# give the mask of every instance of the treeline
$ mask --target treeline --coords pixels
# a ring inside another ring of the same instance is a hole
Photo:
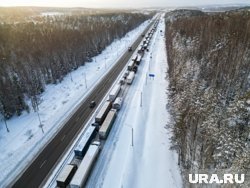
[[[174,22],[168,30],[168,40],[171,40],[176,34],[176,39],[180,39],[186,49],[183,57],[187,59],[196,60],[200,62],[201,73],[202,77],[207,83],[209,85],[226,90],[226,97],[229,99],[231,95],[233,96],[235,92],[235,87],[231,87],[231,85],[236,85],[240,84],[241,89],[240,92],[246,92],[248,81],[247,77],[249,74],[249,63],[244,59],[249,57],[250,20],[249,21],[250,15],[248,11],[228,14],[220,14],[212,16],[204,15],[206,16],[199,16],[191,18],[183,18]],[[239,75],[241,75],[240,80],[235,79]],[[170,71],[171,74],[175,75],[175,71]],[[169,48],[169,53],[171,53],[172,48]],[[171,45],[170,41],[166,43]],[[174,63],[173,61],[169,61],[169,63]],[[172,64],[170,67],[174,67]],[[226,86],[224,85],[226,81]]]
[[[131,10],[106,9],[90,8],[85,8],[77,7],[73,8],[53,7],[34,7],[30,6],[24,7],[26,6],[22,7],[0,7],[0,23],[17,23],[30,21],[34,21],[41,20],[42,17],[48,15],[48,14],[53,15],[59,14],[64,15],[94,15],[112,13],[122,13],[120,12],[127,13],[131,13]]]
[[[0,25],[0,112],[5,118],[9,118],[15,114],[20,115],[23,110],[30,110],[26,103],[27,99],[31,99],[33,108],[37,108],[39,101],[39,96],[44,90],[46,84],[53,83],[55,84],[61,81],[66,74],[82,65],[87,61],[91,61],[92,57],[97,55],[108,45],[113,41],[122,37],[128,32],[138,26],[144,21],[150,18],[152,15],[125,13],[112,13],[108,14],[101,14],[88,16],[84,15],[75,15],[69,16],[67,15],[40,17],[39,21],[31,22],[8,24],[4,23]]]
[[[184,17],[170,20],[167,16],[166,42],[168,57],[172,113],[174,117],[174,137],[173,139],[174,147],[178,149],[180,163],[184,169],[189,169],[193,172],[197,172],[200,169],[207,170],[204,172],[212,172],[216,169],[230,169],[229,173],[238,172],[244,173],[250,166],[250,112],[249,110],[250,104],[250,11],[234,11],[209,15],[199,15],[191,17]]]

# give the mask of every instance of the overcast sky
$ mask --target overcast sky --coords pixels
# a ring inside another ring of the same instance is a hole
[[[143,7],[157,7],[178,6],[194,6],[201,5],[222,4],[250,4],[250,0],[0,0],[0,6],[46,6],[67,7],[124,7],[128,8]]]

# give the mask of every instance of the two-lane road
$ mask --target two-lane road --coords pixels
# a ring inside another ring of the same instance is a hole
[[[84,126],[94,111],[94,109],[89,108],[90,101],[96,101],[97,105],[99,104],[116,79],[119,74],[122,70],[133,53],[142,40],[142,36],[139,36],[132,46],[133,48],[133,52],[126,52],[118,61],[112,68],[104,77],[93,89],[91,93],[82,101],[78,108],[75,112],[68,120],[55,137],[50,141],[25,170],[17,179],[10,187],[19,188],[35,188],[40,187],[42,182],[46,179],[47,175],[51,172],[60,159],[64,154],[79,132]],[[146,34],[153,22],[144,30],[142,34]]]

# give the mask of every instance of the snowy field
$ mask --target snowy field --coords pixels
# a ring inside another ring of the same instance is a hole
[[[39,112],[43,126],[39,128],[39,120],[36,112],[25,113],[19,117],[15,117],[7,121],[8,129],[10,130],[9,134],[6,130],[4,122],[0,120],[0,154],[1,152],[0,161],[0,187],[4,187],[22,170],[27,166],[34,157],[54,135],[58,131],[59,131],[65,120],[65,117],[69,117],[75,108],[94,86],[104,75],[118,59],[136,39],[146,27],[150,23],[146,21],[137,28],[130,32],[122,39],[114,42],[103,51],[99,56],[95,57],[93,62],[89,63],[66,76],[60,84],[54,85],[48,85],[45,92],[41,96],[41,102],[39,106]]]
[[[151,188],[155,187],[160,188],[182,188],[182,181],[179,168],[177,162],[177,155],[174,151],[170,150],[171,142],[170,144],[171,131],[165,127],[170,120],[170,115],[166,107],[168,102],[167,88],[169,83],[166,79],[167,66],[167,59],[164,36],[165,30],[165,25],[162,17],[157,30],[152,39],[149,47],[150,51],[145,54],[139,67],[134,81],[128,91],[122,108],[119,112],[116,120],[94,168],[87,184],[88,188],[98,187],[109,188]],[[149,73],[155,75],[154,79],[148,77]]]

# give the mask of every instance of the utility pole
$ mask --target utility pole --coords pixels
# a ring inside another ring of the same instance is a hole
[[[72,83],[73,81],[72,75],[71,71],[72,71],[71,69],[69,73],[71,80]]]
[[[43,124],[42,124],[39,112],[39,108],[38,99],[36,95],[34,95],[34,97],[33,95],[31,99],[32,101],[32,106],[34,110],[35,114],[36,112],[38,117],[39,122],[39,126],[42,130],[42,133],[44,133],[43,126]]]
[[[134,134],[133,136],[134,132],[132,125],[128,124],[125,124],[126,127],[131,128],[131,145],[133,148],[134,144]]]
[[[7,123],[5,117],[3,118],[6,128],[7,132],[10,132],[8,128]]]
[[[149,61],[149,65],[148,69],[150,70],[150,64],[152,60],[152,52],[150,54],[150,58],[151,60]]]
[[[44,124],[40,124],[39,126],[41,129],[43,134],[44,134],[43,125]]]
[[[38,116],[40,126],[41,124],[42,126],[40,115],[38,110],[36,111]]]
[[[39,121],[39,126],[41,129],[43,134],[44,134],[43,125],[41,121],[40,114],[39,113],[39,109],[37,101],[36,104],[36,111]]]

